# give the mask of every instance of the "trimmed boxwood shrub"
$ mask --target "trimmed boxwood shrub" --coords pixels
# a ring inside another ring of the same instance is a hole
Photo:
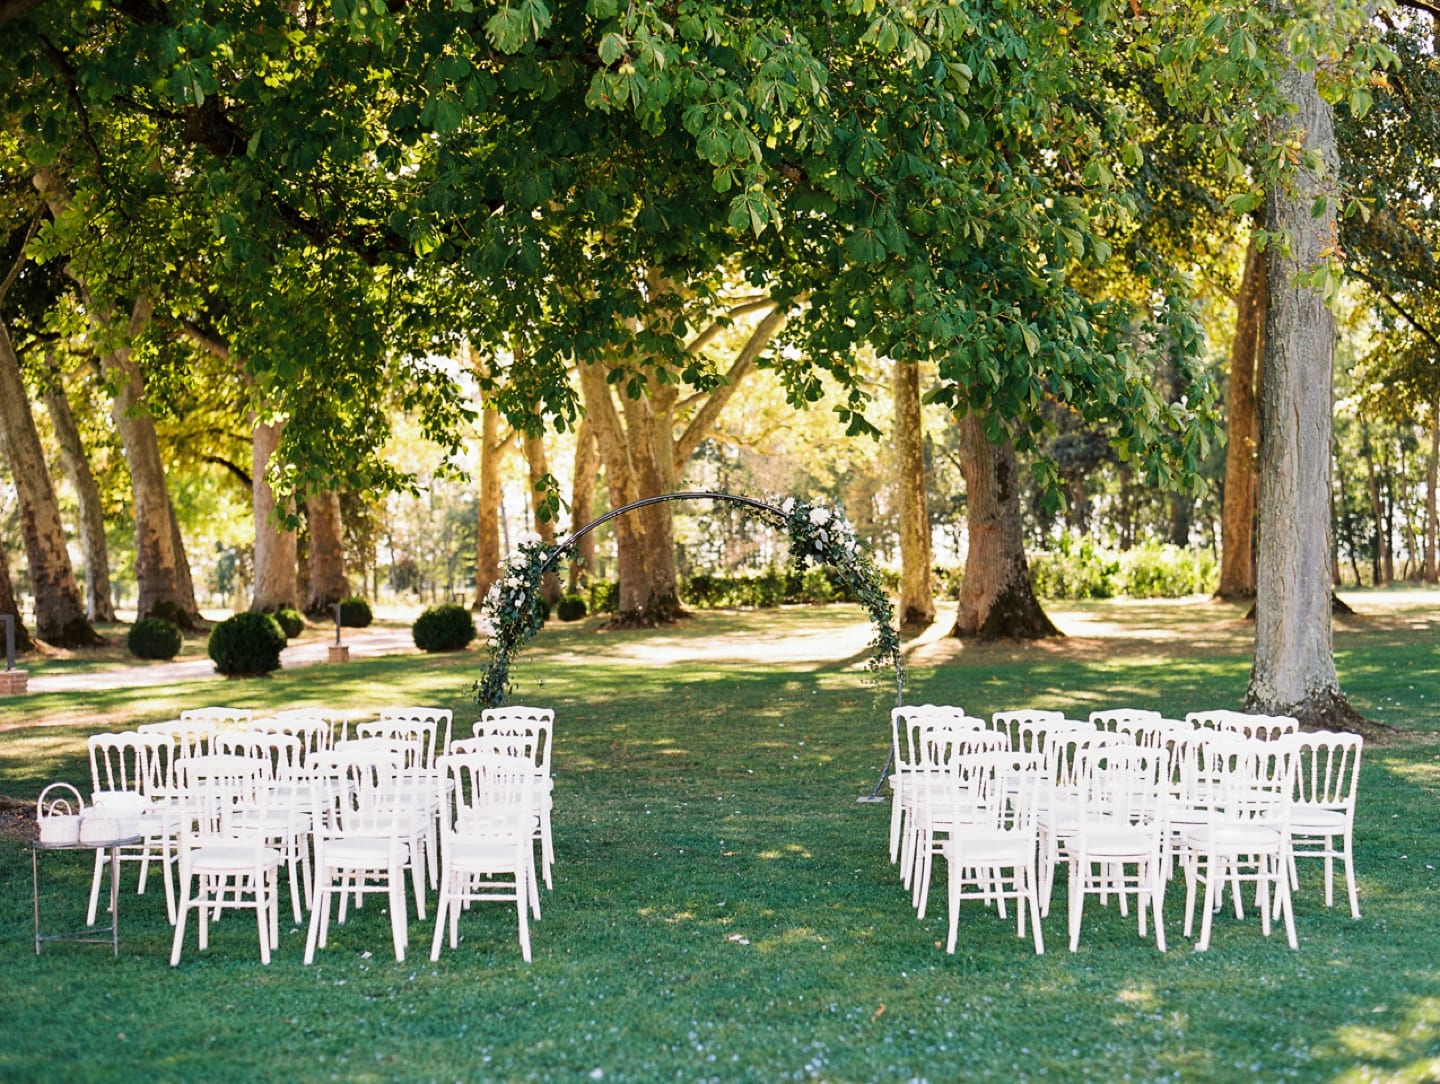
[[[229,676],[267,675],[280,667],[280,654],[287,642],[284,632],[273,615],[267,613],[247,612],[234,615],[215,626],[210,635],[207,650],[219,673]]]
[[[563,596],[557,605],[556,612],[560,620],[566,622],[578,620],[586,616],[588,609],[585,599],[579,594],[572,593]]]
[[[144,659],[173,659],[183,647],[183,635],[176,625],[162,618],[150,617],[136,622],[127,635],[127,647],[131,654]]]
[[[463,606],[451,602],[426,609],[415,622],[412,628],[413,639],[417,647],[426,652],[435,652],[461,650],[477,637],[477,630],[471,612]]]
[[[286,607],[276,611],[274,615],[277,622],[288,639],[292,639],[303,632],[305,625],[303,616],[295,609]]]
[[[341,601],[340,606],[340,622],[343,627],[363,628],[369,626],[373,620],[373,615],[370,605],[364,598],[357,596],[352,596]]]

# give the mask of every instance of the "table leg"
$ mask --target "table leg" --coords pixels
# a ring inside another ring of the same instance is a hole
[[[110,891],[112,946],[114,956],[118,959],[118,913],[120,862],[119,847],[110,847]]]
[[[32,888],[34,915],[34,927],[35,951],[38,957],[41,949],[40,918],[38,896],[38,850],[32,849]]]

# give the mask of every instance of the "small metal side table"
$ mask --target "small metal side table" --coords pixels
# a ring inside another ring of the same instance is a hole
[[[118,933],[119,923],[118,908],[120,873],[120,851],[122,847],[139,845],[144,840],[144,836],[136,835],[114,840],[58,843],[50,843],[34,840],[28,844],[32,857],[32,884],[34,915],[35,951],[40,954],[42,941],[66,941],[102,944],[111,943],[114,954],[118,959]],[[81,931],[62,933],[42,934],[39,895],[38,856],[41,851],[105,851],[109,851],[110,889],[110,924],[108,928],[91,928]]]

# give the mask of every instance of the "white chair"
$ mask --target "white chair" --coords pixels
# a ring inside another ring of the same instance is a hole
[[[1338,860],[1343,866],[1352,918],[1360,918],[1353,862],[1353,832],[1363,740],[1359,734],[1324,731],[1290,734],[1280,739],[1295,757],[1295,798],[1289,818],[1292,887],[1299,887],[1293,862],[1301,857],[1324,860],[1325,906],[1333,906],[1334,864]]]
[[[1020,752],[1026,740],[1026,732],[1031,735],[1032,747],[1022,750],[1026,752],[1041,752],[1033,744],[1033,735],[1038,732],[1043,733],[1047,727],[1064,725],[1065,719],[1063,711],[1043,709],[1019,709],[996,712],[991,715],[991,728],[1005,731],[1010,738],[1010,750]]]
[[[1069,868],[1068,919],[1071,952],[1078,951],[1086,895],[1118,895],[1121,915],[1127,914],[1129,895],[1136,895],[1140,937],[1147,935],[1147,909],[1153,916],[1156,944],[1163,953],[1166,947],[1163,922],[1165,805],[1168,790],[1164,776],[1166,757],[1157,750],[1113,744],[1079,750],[1076,773],[1078,801],[1075,828],[1066,845]]]
[[[368,720],[355,723],[353,729],[355,737],[348,739],[348,743],[370,739],[384,739],[417,744],[419,749],[418,766],[428,771],[433,764],[436,747],[437,721],[433,719],[395,719],[384,718],[376,720]]]
[[[143,840],[139,845],[118,850],[119,861],[139,864],[137,894],[143,894],[146,888],[150,861],[157,861],[160,866],[168,914],[173,922],[175,904],[171,867],[175,834],[179,824],[167,819],[162,782],[159,774],[168,762],[169,738],[162,734],[132,732],[94,734],[87,740],[92,784],[92,805],[122,805],[137,812]],[[100,888],[108,853],[97,849],[87,914],[87,924],[95,924]]]
[[[902,844],[909,839],[909,827],[913,822],[918,781],[916,762],[916,736],[919,728],[931,721],[949,721],[952,725],[980,729],[984,727],[984,720],[966,715],[960,706],[925,704],[895,707],[891,712],[893,771],[889,779],[892,792],[892,810],[890,832],[890,854],[892,863],[900,862],[903,883],[908,887],[914,857]]]
[[[240,818],[263,816],[266,808],[265,765],[247,756],[216,754],[181,759],[176,766],[191,807],[179,832],[180,893],[170,963],[178,966],[183,948],[187,915],[194,909],[199,923],[198,948],[207,949],[210,918],[233,906],[255,910],[262,964],[269,964],[272,948],[278,947],[278,869],[283,859],[279,851],[269,846],[264,833],[243,825]]]
[[[1082,766],[1080,756],[1087,750],[1112,746],[1133,747],[1129,734],[1103,731],[1088,723],[1076,727],[1062,726],[1047,732],[1042,760],[1050,783],[1042,798],[1038,817],[1041,882],[1041,914],[1048,917],[1053,891],[1056,871],[1078,824],[1082,780],[1079,773]]]
[[[252,709],[227,706],[213,706],[203,708],[180,711],[179,721],[183,723],[205,723],[216,730],[242,730],[247,728],[251,722],[254,714]]]
[[[254,728],[243,731],[220,732],[211,741],[217,752],[244,755],[259,761],[266,768],[263,780],[268,792],[264,812],[247,812],[239,820],[245,827],[260,831],[281,851],[288,874],[289,892],[295,923],[303,922],[303,904],[311,895],[310,844],[310,826],[314,809],[310,785],[302,776],[303,747],[301,737],[277,730]]]
[[[1186,879],[1185,936],[1191,936],[1198,885],[1205,883],[1201,930],[1194,949],[1201,952],[1209,947],[1214,916],[1226,884],[1231,885],[1236,919],[1244,919],[1241,884],[1254,883],[1264,936],[1270,936],[1272,897],[1276,916],[1283,918],[1290,948],[1298,948],[1290,896],[1289,820],[1295,785],[1295,753],[1282,742],[1254,740],[1235,735],[1228,740],[1214,739],[1204,745],[1208,792],[1203,826],[1185,832],[1179,842]]]
[[[315,788],[314,857],[314,889],[304,963],[312,963],[316,949],[327,947],[332,900],[338,895],[338,922],[346,922],[348,900],[353,896],[359,903],[367,893],[383,891],[388,899],[393,948],[397,961],[403,961],[408,943],[408,909],[406,901],[405,870],[410,867],[417,900],[418,917],[424,919],[424,891],[417,846],[413,800],[419,768],[408,760],[404,748],[348,750],[341,746],[315,756],[310,775]]]
[[[483,709],[480,720],[472,725],[472,737],[478,739],[497,737],[521,739],[532,760],[537,778],[536,806],[539,810],[536,831],[542,854],[541,871],[546,889],[553,888],[552,869],[555,858],[551,820],[554,784],[552,772],[554,710],[547,708],[517,705],[504,707]]]
[[[972,898],[996,904],[1003,919],[1005,899],[1014,900],[1017,912],[1017,936],[1025,937],[1027,910],[1036,954],[1044,954],[1038,897],[1037,822],[1038,799],[1046,780],[1039,755],[994,752],[969,754],[960,773],[967,778],[951,792],[950,830],[939,847],[947,863],[948,911],[947,954],[956,951],[961,901]]]
[[[968,787],[964,761],[972,754],[987,752],[1008,752],[1008,738],[1005,733],[981,727],[962,726],[957,729],[942,721],[919,727],[916,736],[917,773],[914,781],[915,810],[907,848],[912,868],[909,884],[912,892],[912,902],[921,918],[926,914],[934,855],[939,852],[953,825],[951,817],[955,808],[953,797],[954,789]]]
[[[533,844],[533,817],[538,781],[531,758],[498,756],[481,752],[451,754],[440,758],[442,815],[441,846],[441,880],[430,960],[438,960],[444,932],[448,924],[450,948],[457,947],[460,911],[476,901],[514,902],[516,910],[519,941],[524,961],[531,962],[528,912],[540,913]]]

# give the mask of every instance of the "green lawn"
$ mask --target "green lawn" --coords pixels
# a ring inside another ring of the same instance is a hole
[[[592,626],[548,628],[519,660],[517,700],[556,708],[556,883],[533,930],[535,963],[521,962],[510,909],[497,904],[465,914],[460,947],[429,963],[430,923],[412,922],[410,959],[393,961],[386,917],[375,902],[341,928],[309,969],[300,964],[305,934],[282,917],[282,945],[271,967],[260,966],[250,916],[230,915],[172,971],[162,895],[124,896],[120,960],[100,946],[48,945],[37,959],[31,941],[29,854],[16,841],[0,842],[0,956],[9,998],[0,1020],[0,1080],[907,1080],[915,1079],[1430,1080],[1440,1077],[1440,832],[1438,596],[1340,623],[1336,648],[1342,681],[1360,708],[1398,728],[1397,741],[1367,749],[1356,840],[1363,919],[1323,907],[1317,868],[1304,868],[1296,909],[1300,951],[1261,936],[1258,920],[1219,916],[1211,951],[1196,955],[1179,931],[1184,889],[1172,886],[1166,902],[1170,951],[1162,956],[1111,909],[1088,906],[1080,952],[1067,952],[1061,884],[1038,958],[1008,923],[972,903],[963,913],[957,954],[944,954],[943,888],[922,923],[887,860],[888,806],[856,803],[877,781],[886,757],[894,689],[863,682],[864,616],[851,607],[709,615],[662,633],[595,633]],[[1075,637],[1061,644],[953,649],[936,642],[917,646],[906,700],[960,703],[976,714],[1029,704],[1083,711],[1106,704],[1185,709],[1238,704],[1248,673],[1246,624],[1237,610],[1209,605],[1096,603],[1055,609]],[[409,702],[453,705],[461,722],[475,717],[467,695],[480,655],[407,657],[287,671],[268,679],[0,701],[0,794],[31,797],[51,778],[85,781],[84,736],[205,703],[366,707]],[[76,856],[46,856],[47,917],[81,913],[89,865]]]

